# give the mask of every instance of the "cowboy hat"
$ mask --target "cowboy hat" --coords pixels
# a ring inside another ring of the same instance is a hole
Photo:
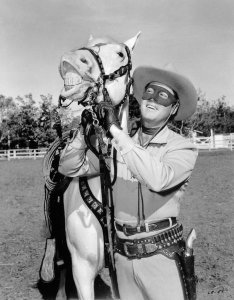
[[[173,120],[184,120],[191,116],[195,112],[197,104],[197,94],[195,89],[192,83],[188,79],[183,76],[173,72],[165,70],[152,67],[144,66],[136,68],[133,74],[133,93],[139,104],[142,100],[142,98],[146,85],[151,82],[156,81],[166,85],[173,89],[177,93],[179,100],[179,107],[175,116]]]

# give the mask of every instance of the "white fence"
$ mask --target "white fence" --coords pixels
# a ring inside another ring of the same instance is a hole
[[[39,149],[14,149],[4,150],[0,150],[0,160],[4,160],[19,159],[32,159],[43,158],[47,150],[46,148],[41,148]]]
[[[192,140],[193,143],[196,144],[197,148],[203,150],[222,149],[222,148],[225,149],[234,150],[234,133],[230,133],[232,134],[226,135],[220,134],[208,137],[194,137]]]
[[[226,149],[234,150],[234,133],[232,133],[228,135],[216,135],[208,137],[194,137],[190,140],[196,145],[198,149],[208,150],[225,148]],[[0,160],[22,159],[32,159],[43,158],[46,153],[47,149],[48,148],[42,148],[38,149],[18,149],[0,150]]]

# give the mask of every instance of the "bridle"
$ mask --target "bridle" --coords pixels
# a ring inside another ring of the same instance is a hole
[[[126,86],[125,94],[123,98],[117,106],[116,105],[117,108],[123,104],[129,95],[130,93],[130,88],[132,84],[133,80],[130,74],[130,72],[132,68],[131,56],[130,51],[127,45],[124,45],[128,58],[128,63],[115,71],[109,74],[105,74],[105,73],[102,61],[98,53],[91,48],[85,47],[80,48],[79,50],[86,50],[90,52],[92,54],[96,61],[99,67],[100,73],[99,77],[98,77],[97,81],[95,81],[94,87],[89,89],[88,97],[89,99],[85,98],[79,102],[78,100],[78,104],[82,104],[83,106],[90,105],[94,105],[97,97],[99,93],[101,87],[102,87],[103,101],[110,102],[111,102],[111,99],[107,90],[105,86],[107,80],[108,81],[114,81],[116,78],[124,76],[126,74],[128,74],[128,82]],[[59,98],[59,107],[62,106],[62,102],[66,100],[67,99],[60,95]],[[98,46],[100,47],[106,44],[97,44],[93,46]],[[69,105],[72,103],[71,101]]]

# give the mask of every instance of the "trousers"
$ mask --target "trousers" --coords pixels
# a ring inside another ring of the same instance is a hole
[[[117,273],[117,278],[120,295],[121,300],[184,300],[184,296],[179,273],[177,268],[176,263],[173,259],[170,259],[161,254],[143,258],[130,260],[126,257],[116,253],[115,256],[116,269]]]

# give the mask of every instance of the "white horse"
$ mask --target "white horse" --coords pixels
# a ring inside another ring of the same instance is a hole
[[[86,47],[64,54],[61,59],[60,70],[61,75],[64,80],[64,87],[61,93],[63,107],[77,100],[79,103],[84,104],[91,99],[96,92],[95,101],[99,102],[104,100],[103,91],[106,89],[108,95],[114,105],[120,104],[123,99],[127,97],[126,89],[128,84],[129,78],[130,57],[140,34],[139,32],[136,36],[123,43],[118,43],[106,38],[90,38]],[[84,300],[94,300],[94,281],[96,276],[104,266],[104,244],[102,227],[97,219],[84,202],[80,193],[79,186],[79,178],[74,178],[71,182],[64,195],[65,226],[67,246],[71,255],[73,276],[79,297]],[[88,179],[88,184],[91,191],[100,202],[102,201],[100,180],[99,176]],[[122,105],[121,122],[121,127],[127,130],[128,108],[128,100]],[[87,154],[92,164],[95,164],[98,169],[98,160],[89,150]]]

